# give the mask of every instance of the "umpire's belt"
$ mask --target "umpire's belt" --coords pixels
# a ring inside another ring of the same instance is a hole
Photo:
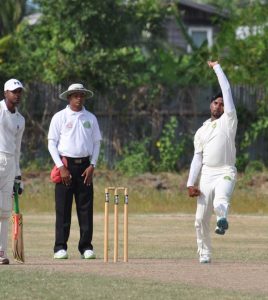
[[[68,162],[68,163],[75,164],[81,164],[88,163],[90,162],[90,158],[89,156],[87,157],[76,158],[66,157],[66,158]]]

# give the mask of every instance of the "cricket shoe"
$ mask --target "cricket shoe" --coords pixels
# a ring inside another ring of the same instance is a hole
[[[199,259],[199,262],[203,264],[211,263],[211,258],[207,255],[201,255]]]
[[[217,221],[217,225],[215,229],[215,233],[220,235],[224,235],[226,230],[227,230],[229,226],[228,227],[228,222],[226,218],[221,218]]]
[[[96,256],[93,250],[85,250],[85,251],[81,256],[82,259],[95,259],[96,257]]]
[[[68,255],[66,250],[62,249],[63,250],[60,250],[55,253],[54,254],[54,259],[68,259]]]
[[[8,265],[9,263],[9,259],[5,257],[0,257],[0,265]]]

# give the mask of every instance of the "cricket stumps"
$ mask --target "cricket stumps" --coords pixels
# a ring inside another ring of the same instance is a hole
[[[110,191],[114,191],[114,262],[118,262],[118,214],[119,196],[119,192],[123,190],[124,198],[124,210],[123,233],[123,261],[128,263],[128,189],[124,187],[105,187],[105,204],[104,227],[104,262],[108,262],[109,258],[108,254],[109,244],[109,209],[110,195]]]

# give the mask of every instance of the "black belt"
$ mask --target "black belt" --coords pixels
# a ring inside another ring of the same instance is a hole
[[[69,163],[76,164],[82,164],[87,162],[88,164],[90,161],[89,155],[88,157],[75,158],[67,157],[66,158]]]

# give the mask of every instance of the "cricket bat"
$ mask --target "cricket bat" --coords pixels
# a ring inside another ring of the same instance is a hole
[[[13,256],[16,261],[20,263],[24,263],[25,261],[24,253],[23,234],[23,218],[21,212],[20,214],[19,206],[18,187],[17,183],[16,186],[14,194],[14,211],[12,215],[12,248]]]

